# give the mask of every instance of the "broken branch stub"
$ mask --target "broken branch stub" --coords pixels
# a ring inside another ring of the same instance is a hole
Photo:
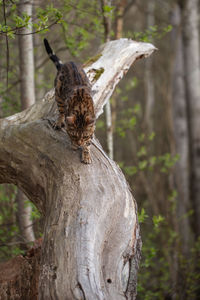
[[[95,111],[97,118],[103,111],[104,106],[111,96],[115,88],[115,87],[127,72],[132,64],[137,60],[141,58],[150,56],[156,49],[153,45],[148,43],[136,42],[129,39],[120,39],[104,44],[100,49],[97,56],[98,60],[96,61],[91,60],[92,64],[88,66],[86,62],[85,70],[91,81],[93,86],[92,88],[94,95],[93,97],[95,106]]]

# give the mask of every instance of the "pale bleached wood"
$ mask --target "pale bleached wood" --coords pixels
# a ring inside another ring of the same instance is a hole
[[[85,165],[80,162],[80,152],[72,151],[69,139],[65,132],[53,130],[50,124],[57,111],[52,90],[46,95],[44,99],[25,111],[0,121],[0,183],[7,182],[17,184],[45,216],[45,224],[39,285],[39,299],[98,300],[112,300],[135,299],[136,291],[137,273],[141,246],[137,216],[136,202],[133,198],[124,176],[114,161],[110,160],[99,145],[98,141],[94,139],[91,147],[92,165]],[[101,114],[104,105],[109,98],[115,86],[126,72],[134,60],[141,57],[150,55],[155,49],[152,45],[134,42],[126,39],[120,39],[106,44],[100,51],[103,56],[86,69],[92,79],[96,69],[103,67],[105,70],[98,80],[93,83],[94,102],[97,116]]]

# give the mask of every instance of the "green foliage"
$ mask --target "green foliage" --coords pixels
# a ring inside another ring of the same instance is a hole
[[[194,211],[190,210],[179,218],[176,218],[177,194],[177,190],[171,190],[168,184],[168,180],[172,173],[175,165],[179,158],[178,154],[172,155],[169,150],[164,152],[162,148],[157,147],[159,138],[156,131],[149,132],[142,124],[144,113],[139,99],[132,101],[131,94],[135,86],[128,83],[126,90],[117,89],[117,96],[119,97],[120,109],[118,113],[116,132],[122,143],[130,150],[129,154],[133,154],[128,161],[121,161],[120,165],[129,181],[139,202],[141,208],[138,214],[138,219],[141,226],[141,232],[143,244],[142,251],[142,260],[140,264],[138,283],[138,300],[169,299],[176,293],[178,300],[180,294],[172,279],[175,274],[175,269],[173,269],[173,264],[178,264],[182,275],[178,274],[184,282],[186,297],[185,299],[194,299],[197,294],[199,275],[199,261],[197,258],[197,251],[198,245],[192,248],[188,260],[182,255],[181,238],[175,228],[174,220],[179,223],[184,218],[189,218]],[[137,82],[136,88],[140,85],[139,79],[134,81]],[[156,186],[162,183],[161,189]],[[155,216],[154,211],[160,211]],[[194,264],[196,259],[198,267]]]
[[[15,14],[13,16],[13,21],[15,22],[15,26],[18,28],[27,27],[29,27],[30,24],[32,24],[30,20],[31,20],[31,17],[25,13],[23,13],[22,16],[19,16]],[[10,29],[11,31],[11,28]]]
[[[41,218],[41,214],[40,213],[36,207],[32,202],[28,200],[27,202],[30,207],[31,205],[32,210],[31,211],[31,219],[34,223],[34,221],[39,219]]]
[[[142,171],[146,170],[148,172],[152,172],[156,167],[156,171],[158,171],[162,173],[169,173],[171,168],[173,167],[179,158],[179,155],[177,154],[174,156],[168,153],[158,156],[148,156],[148,150],[145,145],[144,147],[142,144],[137,153],[138,161],[137,159],[136,165],[132,166],[123,166],[123,168],[126,174],[130,176],[135,175],[137,175],[137,171]],[[120,136],[124,138],[125,137],[125,133],[122,128],[118,128],[117,131]],[[131,170],[133,171],[131,173],[130,169]]]
[[[113,19],[114,17],[113,12],[114,14],[115,6],[109,5],[104,5],[103,8],[104,15],[106,18],[110,18]]]
[[[172,25],[168,25],[162,28],[161,28],[157,25],[153,25],[155,26],[150,26],[149,28],[142,32],[137,32],[131,33],[133,32],[127,32],[127,37],[138,41],[147,42],[151,42],[156,39],[158,40],[161,39],[168,33],[172,30]]]
[[[148,214],[147,216],[145,209],[143,207],[139,213],[138,211],[138,220],[140,224],[146,222],[144,221],[148,218]]]
[[[125,166],[121,164],[121,168],[123,168],[123,169],[127,175],[132,176],[136,174],[137,174],[138,170],[139,169],[135,166]]]
[[[74,2],[70,0],[65,0],[64,3],[62,1],[62,8],[63,18],[61,23],[61,27],[63,35],[62,36],[65,42],[66,47],[70,51],[71,55],[76,57],[80,55],[80,51],[82,51],[88,47],[90,41],[98,36],[101,37],[103,36],[102,18],[100,10],[99,3],[97,0],[91,1],[86,0],[78,1]]]
[[[19,14],[18,5],[18,3],[14,3],[11,5],[7,4],[6,8],[9,12],[9,18],[6,19],[6,25],[0,24],[0,33],[2,34],[6,34],[10,38],[15,38],[16,31],[22,28],[29,28],[33,27],[34,28],[36,32],[43,32],[41,33],[47,32],[52,25],[52,24],[61,23],[63,20],[61,11],[57,8],[54,7],[53,4],[47,4],[45,8],[37,8],[36,6],[36,16],[34,19],[26,13]],[[2,3],[0,3],[1,7]]]
[[[153,216],[153,218],[152,219],[155,230],[158,231],[160,225],[165,219],[163,216],[159,215],[157,216]]]
[[[137,299],[142,300],[144,299],[149,300],[156,299],[161,300],[171,298],[174,293],[177,293],[177,299],[179,299],[177,287],[173,285],[172,273],[171,272],[170,265],[173,259],[177,260],[173,262],[180,266],[181,277],[184,282],[185,290],[185,299],[195,300],[198,293],[200,276],[199,270],[200,266],[200,259],[199,255],[200,251],[200,237],[190,251],[189,258],[186,259],[179,248],[180,238],[172,228],[171,224],[167,222],[164,216],[160,215],[152,217],[148,216],[144,208],[142,208],[139,214],[139,222],[140,222],[143,235],[145,234],[145,238],[143,238],[142,257],[138,280],[138,294]],[[176,248],[176,257],[171,257],[171,253],[173,253]],[[164,247],[158,246],[159,245],[164,245]]]
[[[140,104],[136,104],[131,108],[125,109],[122,111],[121,111],[118,122],[117,121],[116,131],[120,137],[125,138],[127,130],[134,130],[136,126],[137,120],[137,115],[139,115],[141,110],[141,108]]]
[[[163,167],[162,165],[161,172],[165,173],[171,168],[172,168],[179,158],[179,154],[177,154],[174,156],[173,156],[169,153],[165,153],[165,154],[158,157],[158,161],[162,163]]]
[[[4,260],[16,255],[24,252],[20,250],[19,244],[18,246],[17,241],[17,237],[19,233],[18,226],[17,228],[15,217],[16,208],[15,197],[16,189],[14,186],[10,186],[6,185],[7,186],[0,185],[0,261],[4,261]]]
[[[17,188],[13,185],[0,185],[0,261],[4,261],[10,258],[20,254],[24,254],[24,250],[20,249],[20,234],[16,219],[17,205],[15,200],[16,196]],[[40,236],[41,232],[40,220],[41,216],[35,206],[29,201],[27,201],[26,205],[31,205],[32,209],[32,214],[31,218],[33,222],[35,229],[36,238]]]
[[[145,237],[143,241],[142,256],[142,261],[140,265],[140,269],[138,281],[138,299],[144,299],[148,300],[153,299],[164,299],[164,294],[168,293],[169,289],[169,266],[167,260],[163,259],[162,249],[158,249],[157,240],[161,238],[164,230],[164,226],[163,222],[165,217],[159,216],[148,217],[143,207],[142,209],[145,218],[141,224],[142,228],[142,231],[145,230],[147,231]]]

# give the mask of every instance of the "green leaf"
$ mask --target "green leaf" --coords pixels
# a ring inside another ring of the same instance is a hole
[[[135,175],[138,171],[138,168],[135,166],[126,166],[128,167],[124,167],[124,170],[127,175],[131,176]]]
[[[148,217],[148,215],[147,215],[145,210],[143,207],[139,213],[138,211],[138,219],[139,223],[144,223],[145,221]]]
[[[142,160],[144,161],[140,161],[138,165],[138,167],[140,170],[144,170],[147,166],[148,163],[147,160]]]
[[[108,12],[109,13],[110,11],[111,13],[114,8],[114,6],[105,5],[104,7],[103,5],[103,8],[104,12]]]
[[[152,219],[153,221],[154,227],[157,228],[161,225],[160,224],[166,219],[164,217],[160,215],[156,216],[154,215]]]
[[[151,142],[153,140],[155,136],[155,132],[152,132],[149,136],[148,138]]]
[[[142,146],[138,152],[137,153],[138,158],[139,157],[147,155],[147,151],[145,146]]]

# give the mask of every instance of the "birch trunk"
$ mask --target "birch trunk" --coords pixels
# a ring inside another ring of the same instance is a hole
[[[200,217],[199,219],[200,211],[200,157],[200,116],[200,77],[199,34],[199,27],[198,0],[185,0],[185,6],[183,10],[183,17],[182,22],[184,38],[184,47],[185,69],[185,75],[186,89],[189,112],[189,121],[190,143],[191,174],[191,197],[194,202],[194,207],[196,231],[198,237],[200,234]]]
[[[41,257],[41,267],[39,281],[39,299],[63,299],[112,300],[135,299],[137,274],[141,246],[137,216],[136,204],[124,177],[118,166],[105,154],[98,142],[94,139],[91,147],[92,165],[85,165],[80,162],[80,153],[72,151],[69,138],[65,132],[53,130],[49,121],[56,118],[57,112],[53,89],[43,99],[25,111],[0,121],[0,183],[6,182],[13,183],[22,189],[29,198],[45,216],[45,226]],[[110,97],[116,85],[136,59],[149,55],[156,49],[151,45],[123,39],[107,43],[100,51],[102,55],[98,60],[85,69],[93,85],[95,110],[97,118],[102,112],[103,107]],[[0,294],[5,300],[10,291],[0,288]],[[95,73],[100,68],[104,68],[102,75],[95,81]],[[25,294],[21,299],[29,299]],[[17,281],[16,290],[20,287]]]
[[[29,34],[32,30],[31,26],[28,28],[23,28],[18,32],[22,35],[19,35],[19,47],[20,79],[21,104],[22,111],[35,103],[35,97],[34,74],[34,64],[33,35]],[[31,242],[35,240],[34,233],[32,225],[31,214],[32,209],[27,203],[27,199],[23,192],[19,190],[16,199],[18,207],[17,210],[17,218],[19,226],[21,238],[24,246],[26,242]],[[32,0],[20,0],[19,5],[19,10],[21,15],[25,12],[28,16],[32,16]]]
[[[19,44],[20,66],[20,78],[21,82],[20,86],[21,94],[22,109],[25,109],[31,105],[35,103],[35,96],[34,73],[34,65],[33,42],[33,35],[28,33],[32,32],[30,27],[28,28],[22,28],[19,33],[23,35],[19,35]],[[32,1],[30,0],[20,0],[19,4],[19,8],[20,14],[26,13],[27,15],[32,16]]]

